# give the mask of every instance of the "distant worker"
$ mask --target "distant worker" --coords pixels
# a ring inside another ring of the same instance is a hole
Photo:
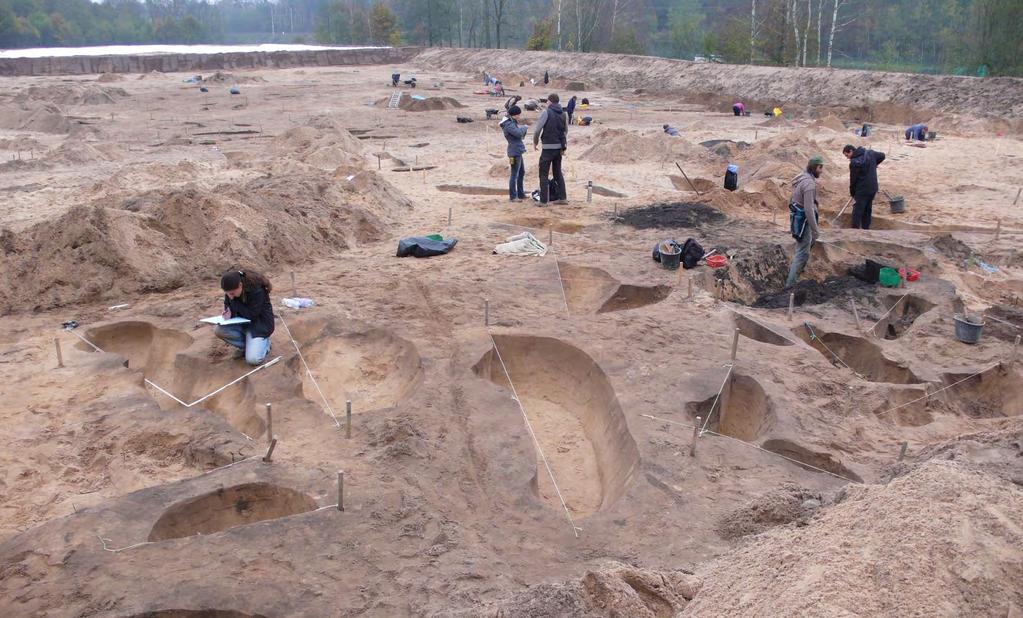
[[[676,137],[680,136],[680,132],[675,128],[667,124],[663,124],[663,131],[670,136]]]
[[[522,107],[529,111],[537,111],[540,106],[540,102],[535,99],[531,98],[524,101]]]
[[[397,87],[399,83],[400,79],[400,73],[392,73],[391,76],[392,83],[392,87]]]
[[[927,125],[920,123],[922,124],[915,124],[905,130],[905,139],[910,140],[925,141],[927,136],[928,130]]]
[[[745,105],[741,102],[734,103],[732,108],[734,116],[743,116],[745,113]]]
[[[777,118],[782,116],[783,112],[781,107],[777,106],[775,107],[774,107],[772,112],[773,116]]]
[[[813,243],[820,238],[818,223],[819,219],[817,196],[817,180],[823,171],[824,161],[821,156],[814,156],[808,161],[805,171],[796,176],[792,182],[793,189],[789,205],[791,232],[796,241],[795,251],[785,287],[793,287],[807,264]]]
[[[851,145],[844,145],[843,154],[849,161],[850,181],[850,195],[855,201],[852,216],[852,227],[859,229],[870,229],[872,210],[872,204],[878,190],[877,166],[885,160],[885,154],[861,147],[857,148]]]
[[[548,107],[541,113],[534,130],[533,143],[535,151],[542,140],[542,150],[539,161],[540,204],[545,205],[552,200],[559,204],[567,204],[567,194],[562,169],[562,158],[567,148],[567,135],[568,125],[566,115],[560,104],[559,94],[553,93],[547,97]],[[552,170],[557,190],[557,195],[550,195],[550,174]]]
[[[572,95],[569,100],[565,109],[567,115],[568,123],[573,125],[573,115],[576,107],[576,103],[577,97]]]
[[[548,85],[550,80],[549,72],[545,70],[543,81],[544,85]]]
[[[217,327],[214,335],[238,349],[234,358],[244,358],[249,365],[261,365],[271,348],[270,336],[274,331],[273,307],[269,297],[273,287],[266,277],[254,271],[232,270],[224,273],[221,278],[221,288],[225,294],[223,303],[224,309],[222,316],[225,320],[233,318],[246,318],[249,323],[221,325]]]
[[[524,163],[523,156],[526,150],[523,140],[528,130],[528,125],[518,123],[518,119],[522,111],[518,106],[514,105],[508,111],[508,115],[500,124],[507,142],[507,153],[510,167],[509,192],[510,202],[522,201],[527,197],[524,188]]]
[[[588,109],[590,105],[589,99],[587,98],[583,98],[580,103],[579,108],[582,109]]]
[[[495,96],[505,96],[505,91],[503,85],[499,80],[494,83],[492,94]]]

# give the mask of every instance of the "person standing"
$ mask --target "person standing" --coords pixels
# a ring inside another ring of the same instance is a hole
[[[885,154],[861,147],[857,148],[848,144],[843,147],[843,155],[849,160],[850,182],[850,195],[855,201],[852,216],[852,227],[858,229],[870,229],[872,210],[872,204],[878,190],[877,166],[885,160]]]
[[[501,124],[507,143],[507,154],[510,166],[509,190],[510,202],[523,201],[526,197],[524,187],[524,163],[523,156],[526,150],[523,140],[528,130],[528,125],[517,123],[522,110],[516,105],[512,105],[508,111],[508,116],[502,120]]]
[[[567,121],[569,125],[573,124],[573,116],[576,106],[577,96],[572,96],[569,100],[565,109],[567,116]]]
[[[544,86],[548,85],[550,80],[549,73],[546,69],[545,71],[543,80]]]
[[[814,156],[808,162],[805,170],[795,177],[792,183],[793,189],[790,201],[790,211],[793,215],[792,235],[796,240],[795,251],[785,287],[794,286],[808,261],[813,243],[820,238],[818,222],[819,218],[817,198],[817,181],[823,169],[824,161],[821,156]]]
[[[224,273],[221,278],[221,288],[224,293],[222,318],[226,319],[241,318],[249,319],[249,323],[222,325],[216,328],[215,335],[237,349],[236,358],[244,358],[249,365],[261,365],[271,348],[270,336],[274,331],[274,319],[272,305],[269,295],[273,287],[266,277],[254,271],[232,270]]]
[[[553,93],[547,97],[548,106],[541,114],[537,122],[533,138],[534,151],[538,149],[538,144],[542,143],[542,150],[539,161],[540,195],[540,204],[545,205],[553,198],[554,203],[567,204],[567,194],[562,169],[562,158],[567,149],[567,134],[568,126],[565,113],[560,104],[559,94]],[[556,195],[550,195],[550,183],[549,176],[552,171],[556,187]]]

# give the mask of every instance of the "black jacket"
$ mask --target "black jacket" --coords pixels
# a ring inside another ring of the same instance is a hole
[[[538,141],[542,141],[544,149],[558,149],[565,150],[567,146],[567,119],[564,110],[557,102],[549,105],[539,118],[534,134],[534,146]]]
[[[262,286],[244,287],[243,292],[239,297],[232,299],[224,295],[224,309],[230,309],[232,317],[240,317],[248,319],[252,322],[248,326],[253,337],[269,337],[274,331],[274,320],[272,306],[269,295]]]
[[[874,196],[878,191],[877,166],[885,160],[885,154],[860,147],[854,151],[849,163],[850,177],[850,196]]]

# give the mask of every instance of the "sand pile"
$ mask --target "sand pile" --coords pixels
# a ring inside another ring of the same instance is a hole
[[[817,154],[824,157],[827,168],[832,171],[839,167],[831,157],[833,149],[830,144],[822,144],[813,138],[811,130],[800,130],[783,133],[757,142],[736,157],[740,167],[740,182],[748,182],[754,180],[772,180],[788,182],[805,167],[809,159]]]
[[[208,192],[191,185],[177,189],[149,191],[124,200],[103,200],[73,209],[56,221],[40,224],[18,234],[4,234],[5,259],[0,264],[0,281],[9,292],[0,305],[0,312],[61,306],[69,303],[121,298],[141,292],[168,290],[210,277],[238,262],[269,270],[279,265],[299,263],[329,255],[362,242],[376,241],[409,207],[407,201],[395,199],[396,191],[373,172],[358,172],[351,182],[318,175],[259,178],[239,186],[229,185]]]
[[[819,119],[813,125],[817,129],[824,128],[839,132],[845,132],[846,128],[842,121],[837,117],[831,114]]]
[[[309,124],[291,129],[279,135],[271,142],[270,151],[275,158],[288,158],[319,169],[331,170],[343,165],[357,165],[362,161],[363,149],[361,142],[354,137],[334,118],[327,116],[319,116],[310,120]]]
[[[85,84],[51,84],[40,86],[31,86],[17,93],[13,100],[20,102],[42,101],[65,105],[90,105],[114,103],[129,96],[127,92],[121,88],[84,83]]]
[[[592,139],[592,146],[581,154],[581,158],[595,162],[613,164],[648,162],[697,161],[708,164],[721,161],[718,157],[705,148],[680,137],[672,137],[662,132],[652,133],[642,133],[621,129],[605,129],[598,132]]]
[[[262,76],[237,76],[233,74],[217,71],[211,75],[205,76],[202,81],[206,83],[222,84],[229,83],[265,83],[266,81]]]
[[[108,83],[113,82],[122,81],[126,78],[123,75],[115,73],[103,73],[98,77],[96,81],[102,83]]]
[[[917,615],[924,616],[1006,616],[1023,607],[1023,530],[1016,522],[1023,520],[1023,493],[1011,483],[971,469],[957,462],[929,461],[886,485],[849,485],[839,503],[821,513],[806,527],[788,527],[771,530],[717,559],[702,570],[703,587],[681,615],[686,616],[750,616],[754,615],[857,616]]]
[[[58,134],[65,134],[71,132],[72,126],[61,108],[53,103],[23,103],[17,108],[0,111],[0,128],[6,129]]]
[[[120,148],[115,144],[98,144],[70,139],[63,142],[60,146],[47,152],[44,158],[46,162],[50,163],[68,165],[87,165],[121,159]]]

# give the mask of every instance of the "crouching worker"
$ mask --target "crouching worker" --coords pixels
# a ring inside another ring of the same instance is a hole
[[[232,270],[224,273],[221,278],[221,287],[224,293],[224,319],[243,318],[250,320],[247,324],[219,325],[215,332],[216,336],[238,349],[234,358],[244,358],[249,365],[261,365],[271,348],[270,336],[274,331],[274,319],[270,294],[272,286],[266,277],[254,271]]]
[[[808,162],[806,169],[792,181],[793,189],[790,201],[790,222],[791,232],[796,241],[795,252],[788,276],[786,287],[790,287],[796,284],[808,261],[813,243],[820,238],[818,223],[819,219],[817,196],[817,181],[825,163],[821,156],[814,156]]]
[[[924,124],[915,124],[905,129],[905,139],[908,140],[925,141],[928,133],[928,127]]]

